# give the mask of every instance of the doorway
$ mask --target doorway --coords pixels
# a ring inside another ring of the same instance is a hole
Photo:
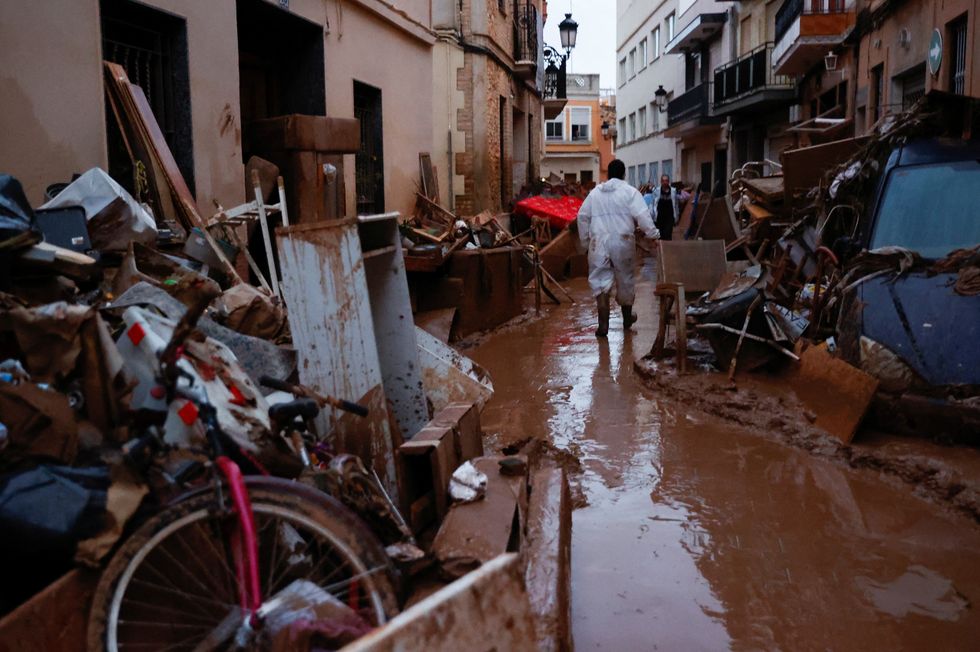
[[[195,193],[186,23],[184,19],[130,0],[101,0],[100,15],[103,59],[121,65],[126,71],[130,82],[142,89],[190,192]],[[109,174],[135,196],[141,199],[135,187],[133,164],[115,118],[107,106],[107,145]]]
[[[323,32],[322,28],[264,0],[237,0],[236,9],[239,55],[239,69],[241,120],[243,127],[252,121],[289,114],[326,115]]]
[[[715,150],[714,165],[715,174],[714,183],[716,187],[720,184],[723,193],[726,188],[728,173],[727,159],[728,153],[727,148],[719,148]],[[714,185],[710,190],[714,195]]]
[[[523,187],[528,182],[529,144],[526,113],[514,107],[513,112],[513,153],[511,198],[519,195]]]
[[[378,214],[385,212],[384,181],[383,135],[382,93],[380,89],[354,80],[354,117],[360,121],[360,149],[355,156],[355,176],[358,214]]]

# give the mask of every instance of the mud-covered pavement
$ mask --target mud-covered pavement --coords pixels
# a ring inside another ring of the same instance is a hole
[[[483,426],[497,447],[537,435],[580,458],[582,472],[574,478],[588,503],[573,513],[573,633],[577,650],[812,649],[975,649],[980,623],[980,526],[966,515],[915,496],[912,486],[869,469],[858,469],[687,407],[688,403],[646,389],[634,370],[633,360],[649,350],[653,337],[652,289],[649,280],[639,285],[636,332],[625,339],[616,314],[607,343],[594,338],[594,309],[584,280],[569,283],[578,304],[553,309],[545,319],[500,331],[467,353],[491,372],[497,393],[483,414]]]

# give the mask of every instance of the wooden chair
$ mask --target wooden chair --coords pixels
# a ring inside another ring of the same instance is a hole
[[[649,355],[654,358],[664,358],[667,333],[672,320],[675,325],[675,342],[678,370],[683,373],[687,368],[686,297],[687,292],[701,293],[715,289],[726,271],[725,240],[693,240],[689,241],[661,241],[659,245],[658,266],[658,282],[654,292],[660,307],[658,334]]]

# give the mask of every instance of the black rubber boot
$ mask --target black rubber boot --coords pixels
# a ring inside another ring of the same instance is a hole
[[[632,314],[632,305],[623,305],[621,307],[623,319],[623,327],[624,331],[629,331],[632,325],[637,322],[637,317]]]
[[[597,337],[606,337],[608,333],[609,320],[610,316],[610,298],[608,293],[604,293],[596,296],[599,319],[599,325],[595,332]]]

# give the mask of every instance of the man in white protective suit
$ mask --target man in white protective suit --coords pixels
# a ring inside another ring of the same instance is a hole
[[[610,162],[608,169],[609,180],[599,185],[588,194],[577,216],[579,238],[588,251],[589,269],[589,283],[597,302],[600,324],[595,332],[597,337],[607,337],[610,311],[610,294],[614,280],[616,285],[616,299],[622,310],[624,331],[628,332],[637,319],[632,310],[635,294],[634,274],[636,250],[634,231],[638,227],[648,239],[657,239],[660,235],[651,218],[650,210],[639,191],[625,182],[625,164],[617,159]]]

